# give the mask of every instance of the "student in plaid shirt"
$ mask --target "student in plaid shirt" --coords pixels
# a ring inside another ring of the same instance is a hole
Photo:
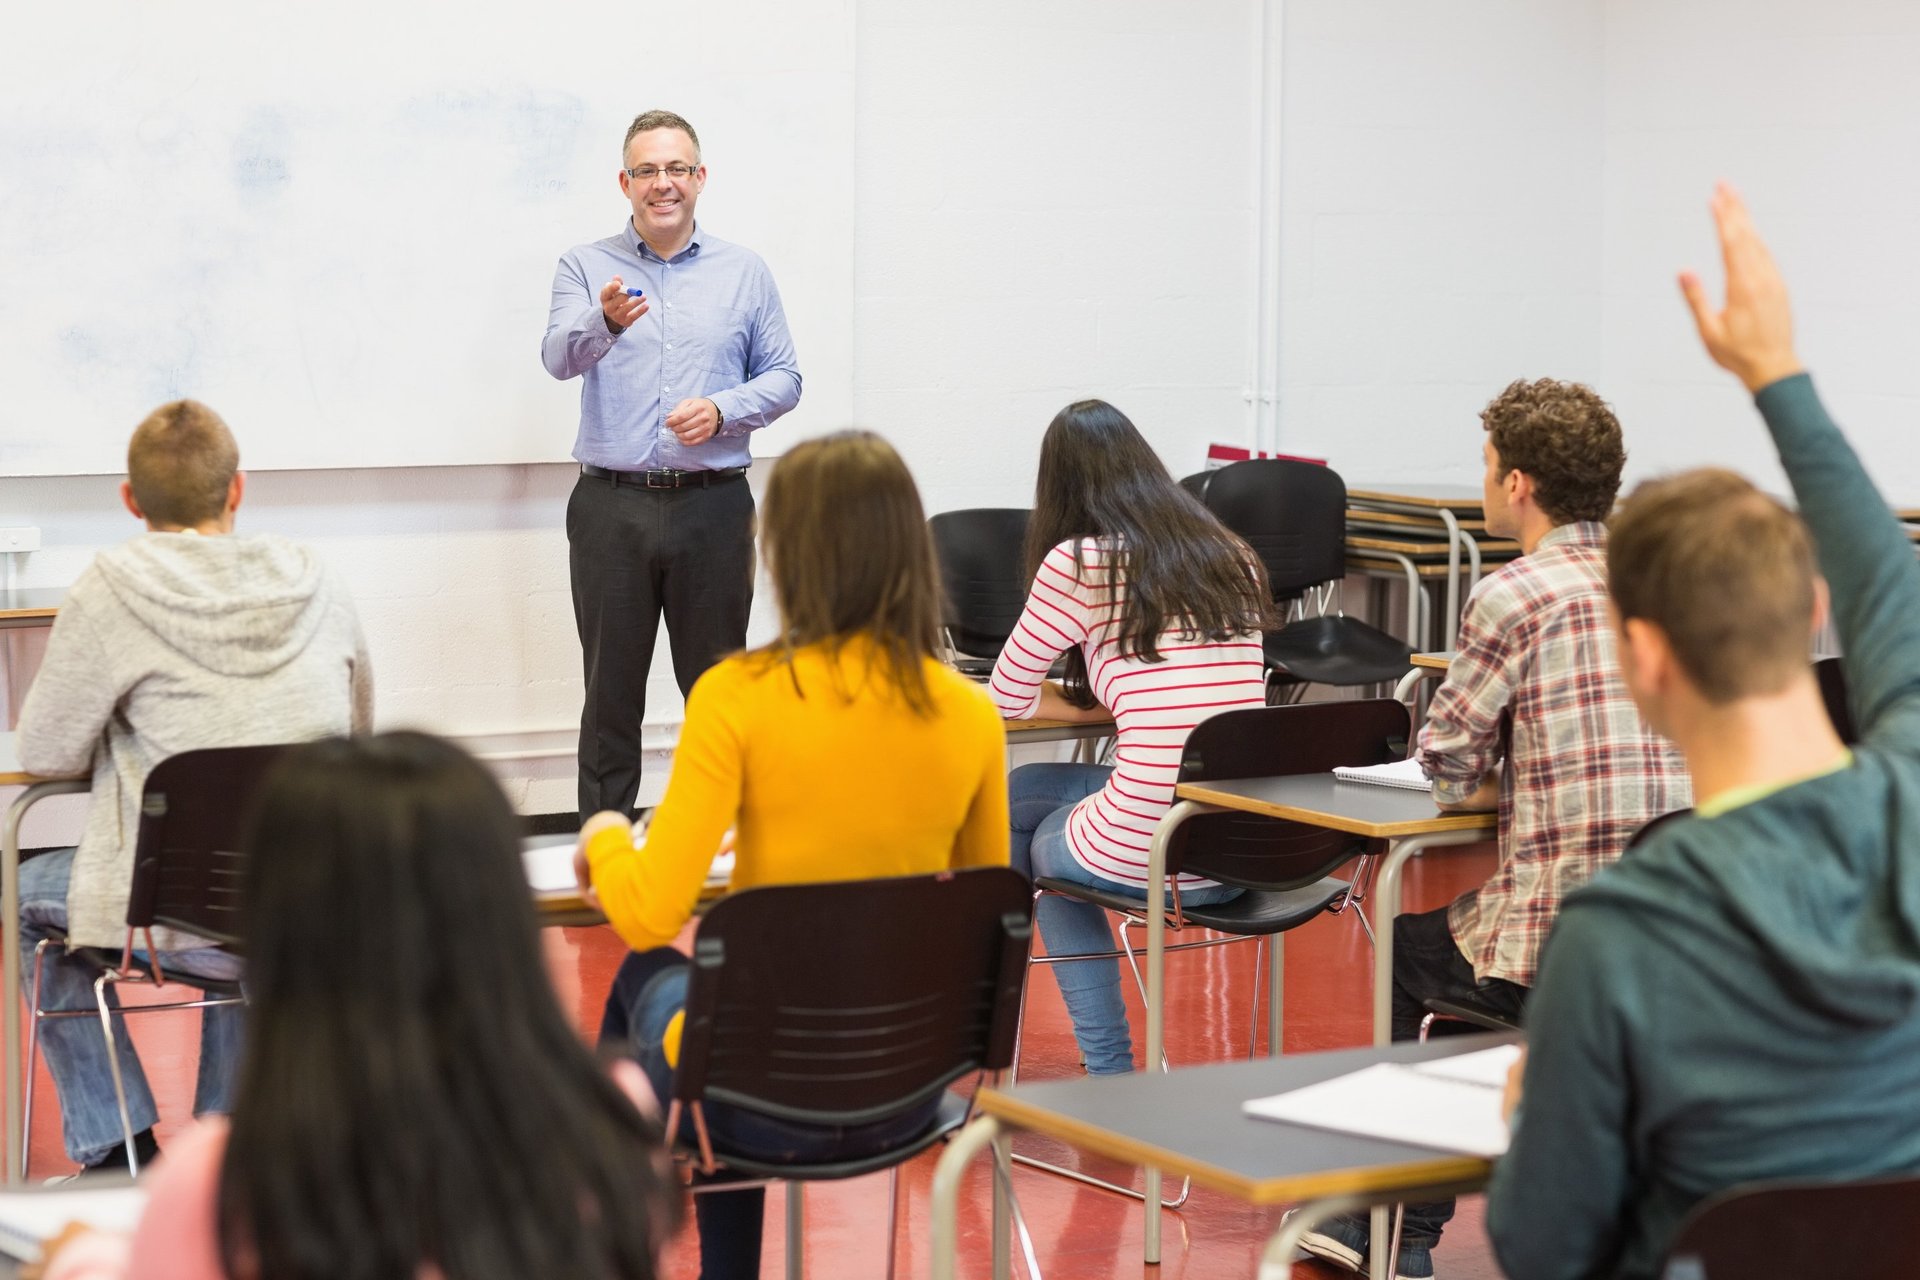
[[[1474,589],[1463,614],[1455,656],[1419,739],[1419,756],[1442,808],[1498,811],[1500,867],[1485,884],[1438,911],[1399,916],[1394,923],[1394,1039],[1416,1039],[1427,998],[1463,996],[1516,1019],[1535,976],[1538,954],[1563,897],[1619,857],[1632,834],[1653,817],[1690,805],[1689,779],[1679,755],[1641,719],[1618,673],[1606,586],[1605,524],[1616,498],[1625,457],[1618,420],[1599,395],[1583,385],[1545,379],[1512,383],[1483,410],[1487,532],[1519,539],[1525,555],[1491,574]],[[1396,1274],[1408,1280],[1433,1276],[1430,1252],[1454,1207],[1448,1202],[1408,1206]],[[1356,1270],[1365,1268],[1368,1235],[1365,1217],[1334,1219],[1302,1242],[1316,1256]]]

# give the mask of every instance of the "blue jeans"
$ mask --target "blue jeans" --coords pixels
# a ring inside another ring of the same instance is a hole
[[[67,1155],[81,1165],[94,1164],[124,1140],[103,1031],[97,1017],[47,1019],[39,1023],[39,1040],[59,1095]],[[75,851],[65,848],[26,860],[20,869],[22,975],[30,996],[36,945],[66,927],[68,888]],[[195,1115],[229,1110],[231,1088],[244,1037],[244,1006],[231,1005],[202,1009],[201,1045],[194,1105]],[[41,971],[40,1008],[50,1011],[95,1010],[94,971],[55,944],[46,951]],[[170,976],[236,981],[242,974],[241,958],[216,948],[160,953],[160,966]],[[115,1031],[132,1130],[136,1134],[155,1125],[158,1112],[130,1038]],[[118,1007],[112,984],[105,990],[109,1004]]]
[[[1073,856],[1066,837],[1067,816],[1077,802],[1103,789],[1112,770],[1108,766],[1056,763],[1022,765],[1009,775],[1011,865],[1034,879],[1052,878],[1146,900],[1144,887],[1109,880],[1084,868]],[[1120,1074],[1134,1068],[1117,958],[1107,957],[1049,965],[1060,987],[1089,1075]],[[1097,904],[1044,894],[1037,903],[1037,918],[1049,957],[1086,955],[1116,950],[1107,912]],[[1183,902],[1206,905],[1232,900],[1244,891],[1235,887],[1210,884],[1180,891]]]
[[[665,1110],[674,1094],[674,1065],[664,1048],[669,1025],[685,1006],[689,963],[684,955],[668,947],[627,955],[615,977],[604,1012],[599,1039],[601,1050],[627,1054],[638,1061]],[[763,1160],[799,1164],[851,1159],[899,1147],[934,1123],[939,1098],[900,1117],[861,1126],[804,1125],[726,1104],[709,1103],[702,1107],[713,1146],[719,1154],[731,1151]],[[693,1198],[701,1243],[701,1280],[755,1280],[759,1276],[765,1190],[755,1189],[697,1195]],[[690,1110],[682,1115],[676,1139],[685,1147],[698,1144]],[[727,1181],[726,1174],[704,1180],[697,1174],[694,1183]]]

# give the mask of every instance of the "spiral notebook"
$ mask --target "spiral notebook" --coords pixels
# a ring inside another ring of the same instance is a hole
[[[1362,767],[1336,767],[1333,772],[1337,780],[1431,792],[1432,781],[1424,774],[1419,759],[1415,757],[1387,764]]]

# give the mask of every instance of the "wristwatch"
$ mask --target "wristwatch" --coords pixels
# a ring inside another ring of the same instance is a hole
[[[716,432],[724,426],[725,420],[724,412],[717,403],[708,397],[709,402],[715,409],[717,419],[715,429]]]

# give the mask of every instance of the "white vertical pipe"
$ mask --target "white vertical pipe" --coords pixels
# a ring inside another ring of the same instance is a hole
[[[1256,330],[1257,358],[1255,362],[1256,448],[1275,449],[1279,443],[1279,403],[1281,323],[1280,308],[1283,137],[1282,102],[1284,0],[1257,0],[1259,40],[1259,125],[1258,190],[1256,196]]]

